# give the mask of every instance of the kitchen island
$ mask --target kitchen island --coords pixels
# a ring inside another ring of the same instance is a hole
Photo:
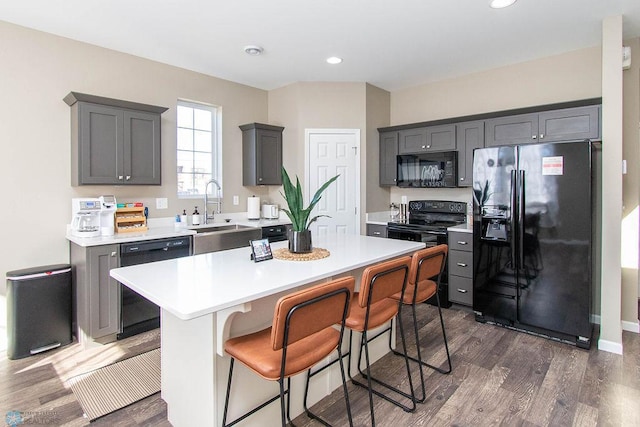
[[[255,331],[270,325],[275,303],[280,296],[300,288],[341,276],[354,275],[357,281],[363,268],[384,260],[412,253],[424,247],[423,243],[348,235],[314,236],[314,246],[330,250],[330,256],[316,261],[286,261],[276,259],[255,263],[250,258],[249,247],[115,269],[111,270],[112,277],[161,307],[162,395],[168,406],[168,419],[174,426],[221,425],[228,360],[223,351],[224,341],[230,337]],[[277,386],[241,370],[235,379],[230,416],[233,420],[237,413],[273,394]],[[314,387],[310,393],[310,402],[316,401],[328,394],[339,384],[339,375],[327,370],[325,381],[314,379]],[[299,413],[303,389],[300,385],[302,378],[295,378],[293,382],[292,417]],[[278,419],[278,405],[271,406],[246,422],[260,425],[271,416],[268,410],[274,410],[274,419]],[[287,241],[272,244],[273,249],[286,247]]]

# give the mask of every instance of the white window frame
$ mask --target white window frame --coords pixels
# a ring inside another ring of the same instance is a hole
[[[210,111],[212,115],[211,132],[211,151],[212,155],[211,176],[214,179],[223,187],[222,175],[222,131],[221,124],[222,108],[216,105],[195,101],[183,99],[178,99],[177,106],[183,106],[191,108],[206,110]],[[176,191],[178,199],[201,199],[204,195],[205,189],[197,189],[203,193],[187,194],[180,194],[176,186]],[[184,150],[178,150],[178,128],[177,111],[176,114],[176,179],[178,174],[178,151],[186,151]]]

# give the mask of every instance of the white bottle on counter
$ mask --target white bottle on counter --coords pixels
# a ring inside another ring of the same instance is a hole
[[[192,224],[193,226],[200,225],[200,215],[196,206],[194,211],[192,215]]]

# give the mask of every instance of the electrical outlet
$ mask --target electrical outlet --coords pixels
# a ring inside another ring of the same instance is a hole
[[[156,198],[156,209],[168,209],[168,199],[166,198]]]
[[[239,196],[235,195],[233,197],[233,205],[239,205]]]

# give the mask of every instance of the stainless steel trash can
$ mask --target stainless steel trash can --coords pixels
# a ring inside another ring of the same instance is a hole
[[[71,267],[67,263],[37,267],[7,272],[7,358],[12,359],[19,359],[68,344],[72,341],[71,324],[72,307],[71,294]]]

